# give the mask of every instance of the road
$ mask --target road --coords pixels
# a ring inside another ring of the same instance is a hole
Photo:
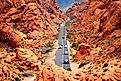
[[[58,39],[58,50],[56,51],[56,55],[55,62],[58,66],[62,67],[67,70],[70,70],[69,58],[68,54],[69,55],[67,42],[65,34],[66,33],[65,24],[66,23],[62,23],[60,26],[60,29]]]

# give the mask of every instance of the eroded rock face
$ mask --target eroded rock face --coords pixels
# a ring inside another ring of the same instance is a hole
[[[111,47],[114,46],[115,48],[116,49],[120,48],[121,44],[118,40],[121,40],[120,33],[119,33],[121,29],[120,26],[121,14],[121,7],[120,0],[116,1],[99,1],[93,0],[95,1],[90,0],[89,3],[87,2],[76,4],[71,8],[72,11],[69,11],[70,9],[67,11],[68,16],[69,16],[73,18],[72,12],[73,13],[77,14],[74,19],[78,23],[70,26],[70,30],[74,30],[77,31],[71,38],[71,40],[84,42],[91,45],[93,47],[98,46],[102,46],[100,47],[104,49],[104,52],[107,47]],[[80,7],[86,8],[84,7],[87,7],[86,11]],[[79,10],[81,10],[84,12],[79,12]],[[117,41],[117,46],[115,46],[115,44]],[[78,14],[81,14],[81,16],[78,16]],[[112,52],[111,52],[109,53],[114,53]],[[116,50],[114,51],[116,52]]]
[[[0,20],[1,24],[0,29],[1,31],[0,36],[1,40],[6,41],[8,41],[4,43],[8,43],[10,46],[17,47],[21,47],[28,48],[32,47],[35,48],[43,46],[43,45],[49,41],[54,39],[58,32],[57,30],[58,28],[59,23],[60,23],[64,20],[61,17],[61,12],[58,7],[56,2],[55,1],[43,0],[39,1],[27,0],[18,0],[16,1],[12,0],[4,1],[4,0],[0,2],[4,4],[0,4],[1,9],[0,14],[1,12]],[[29,40],[31,39],[33,40],[31,44],[29,43],[28,45],[27,41]],[[54,23],[56,24],[51,24]],[[46,4],[47,3],[49,4]]]
[[[26,78],[24,77],[32,78],[28,76],[30,75],[34,75],[34,78],[31,79],[32,81],[36,80],[37,81],[41,81],[43,80],[50,81],[54,80],[54,73],[50,69],[48,70],[45,65],[42,65],[43,60],[44,56],[43,57],[39,49],[49,42],[54,40],[56,36],[58,33],[58,29],[59,23],[60,23],[65,20],[62,16],[61,12],[55,0],[1,0],[0,3],[0,81],[13,81],[11,80],[20,81],[27,81],[22,79]],[[41,75],[38,77],[41,77],[41,78],[38,78],[37,74]],[[44,69],[45,69],[43,72],[41,71]],[[44,74],[44,77],[42,77],[40,76],[43,76]],[[29,80],[30,81],[30,79],[27,80],[28,81]],[[46,67],[41,67],[44,66]]]
[[[18,35],[17,35],[16,31],[15,33],[14,30],[10,27],[12,26],[8,26],[6,23],[2,23],[0,27],[0,32],[1,30],[0,37],[1,35],[1,40],[6,42],[6,44],[9,40],[10,41],[9,44],[10,45],[14,47],[14,46],[18,46],[18,45],[20,42],[22,38]]]
[[[84,59],[85,56],[89,56],[90,54],[90,46],[82,45],[81,44],[77,50],[77,53],[74,58],[76,59],[74,60],[78,60],[76,61]]]
[[[28,49],[16,48],[16,52],[17,56],[16,54],[17,57],[15,57],[24,61],[26,60],[27,61],[33,62],[37,62],[38,58],[37,57],[32,51]]]
[[[67,30],[70,31],[68,32],[74,31],[69,40],[73,43],[80,43],[77,51],[75,55],[74,54],[74,58],[77,62],[77,60],[81,62],[85,60],[91,61],[88,68],[85,68],[89,65],[88,64],[80,68],[84,70],[80,70],[82,71],[86,71],[80,74],[80,79],[78,79],[82,81],[85,80],[94,80],[95,77],[98,77],[97,81],[98,80],[115,80],[115,74],[118,75],[117,79],[120,80],[121,80],[120,76],[121,74],[121,73],[114,71],[117,69],[119,70],[119,62],[121,62],[121,61],[117,62],[116,60],[121,60],[121,49],[120,51],[121,45],[121,41],[120,43],[121,38],[120,33],[121,27],[120,23],[121,17],[121,1],[119,0],[99,0],[101,1],[95,0],[88,0],[88,1],[80,3],[77,3],[72,6],[73,7],[69,9],[66,14],[73,20],[75,21],[75,23],[69,26]],[[87,46],[82,46],[81,44],[83,43],[88,44],[90,48],[88,49],[84,48]],[[105,62],[109,65],[105,67],[105,68],[101,66],[105,65]],[[112,64],[113,61],[115,64]],[[109,63],[110,64],[112,65],[110,67]],[[93,69],[91,68],[94,67]],[[114,65],[116,64],[116,66]],[[119,73],[119,75],[117,74]],[[73,14],[75,15],[72,15]],[[110,69],[111,68],[113,69]],[[95,73],[96,72],[98,73]],[[100,74],[101,73],[103,74]],[[112,75],[109,75],[110,74]]]

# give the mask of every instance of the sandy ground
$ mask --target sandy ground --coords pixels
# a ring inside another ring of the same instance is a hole
[[[77,63],[72,62],[72,55],[75,55],[76,54],[76,50],[72,49],[71,46],[70,42],[68,41],[67,41],[69,53],[70,65],[72,72],[76,73],[80,70],[78,68],[79,64]]]
[[[55,41],[54,48],[55,49],[51,50],[53,51],[48,53],[48,57],[45,62],[44,65],[57,67],[59,66],[56,66],[54,61],[55,57],[55,54],[58,47],[58,41]],[[21,81],[35,81],[33,80],[37,77],[35,76],[33,77],[26,77]]]
[[[52,52],[49,52],[49,55],[46,61],[45,60],[45,65],[46,63],[53,64],[55,65],[55,61],[54,60],[56,56],[55,55],[56,52],[58,48],[58,41],[55,41],[54,46],[53,45],[54,49],[53,48]]]
[[[78,65],[79,67],[79,64],[71,62],[71,60],[70,61],[70,66],[72,70],[73,71],[68,71],[64,69],[63,68],[58,66],[58,65],[55,64],[55,59],[56,55],[55,55],[58,48],[58,41],[55,41],[54,48],[55,49],[51,50],[53,51],[48,53],[48,57],[45,62],[44,65],[48,66],[52,66],[50,67],[54,69],[54,73],[56,73],[56,78],[55,76],[56,81],[63,81],[63,76],[67,78],[69,78],[70,81],[78,81],[80,80],[75,80],[73,77],[75,74],[79,72]],[[70,50],[70,43],[67,41],[69,53],[69,59],[70,59],[72,58],[70,54],[72,54],[70,53],[74,54],[77,52],[75,50],[71,51]],[[25,79],[21,81],[35,81],[33,80],[37,77],[36,76],[32,77],[24,78]]]
[[[49,56],[48,59],[46,60],[45,64],[48,64],[52,66],[52,68],[54,68],[54,71],[56,71],[55,73],[57,73],[58,77],[60,81],[60,78],[62,78],[63,75],[66,76],[66,78],[69,78],[70,79],[70,81],[79,81],[79,80],[75,80],[73,77],[77,73],[79,72],[78,65],[77,63],[72,63],[72,62],[70,62],[70,66],[71,66],[72,71],[68,71],[62,68],[63,68],[56,65],[54,60],[55,59],[55,54],[58,48],[58,41],[56,41],[54,47],[53,51],[49,53]],[[68,44],[68,50],[70,50],[70,43],[67,41],[67,44]],[[71,56],[69,55],[69,58],[71,58]],[[69,54],[70,54],[70,51],[69,51]],[[61,81],[63,81],[62,79]],[[59,77],[61,77],[59,78]],[[62,76],[61,75],[62,75]]]

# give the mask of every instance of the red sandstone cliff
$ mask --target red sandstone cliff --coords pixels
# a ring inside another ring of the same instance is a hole
[[[0,60],[0,81],[9,81],[13,80],[17,81],[21,80],[28,81],[65,81],[91,81],[89,80],[96,81],[94,80],[101,81],[120,81],[121,79],[121,32],[120,28],[121,12],[121,5],[119,0],[116,1],[112,0],[104,0],[100,1],[94,0],[90,0],[86,2],[80,3],[75,3],[73,7],[68,10],[66,14],[70,17],[75,21],[73,24],[68,27],[68,33],[71,34],[69,40],[73,43],[73,46],[78,50],[74,56],[74,61],[79,61],[79,67],[78,72],[72,71],[73,72],[64,71],[60,68],[56,67],[48,58],[49,54],[42,55],[37,49],[41,47],[45,44],[54,39],[58,33],[57,28],[57,24],[63,21],[61,13],[55,1],[56,0],[1,0],[0,3]],[[14,49],[10,47],[15,47]]]
[[[0,2],[0,14],[1,12],[0,19],[0,24],[1,22],[0,29],[0,39],[7,43],[11,46],[16,47],[24,47],[28,48],[33,47],[35,48],[43,46],[44,44],[53,39],[54,39],[58,32],[57,29],[58,29],[57,24],[61,23],[63,20],[61,17],[61,12],[57,4],[54,0],[53,1],[49,0],[14,0],[3,0],[1,1]]]
[[[76,22],[67,28],[68,32],[72,32],[72,31],[74,32],[70,34],[70,39],[68,39],[72,42],[73,46],[71,47],[78,45],[76,54],[74,56],[74,60],[78,61],[83,62],[83,60],[87,60],[90,61],[91,64],[94,68],[89,70],[93,70],[91,71],[85,71],[86,75],[85,77],[89,77],[88,80],[93,80],[95,71],[97,71],[96,76],[100,76],[98,80],[97,78],[98,81],[103,80],[107,81],[110,80],[116,81],[114,80],[116,79],[114,75],[116,74],[118,80],[121,80],[121,73],[116,71],[116,68],[119,72],[121,70],[119,66],[120,66],[121,61],[116,62],[116,60],[121,60],[121,1],[119,0],[88,0],[87,2],[79,3],[75,3],[66,13],[68,17],[69,17]],[[99,65],[101,66],[106,63],[108,66],[106,66],[108,71],[100,72],[104,70],[104,67],[100,68]],[[83,75],[82,75],[80,80],[84,80],[84,77]],[[109,70],[110,66],[111,65],[113,66],[111,67],[115,69],[110,69]],[[115,63],[113,64],[111,64],[112,60]],[[104,75],[99,75],[101,74],[99,73],[104,73]],[[108,73],[110,73],[113,75],[108,75]],[[116,63],[117,64],[116,67],[115,66]],[[87,74],[90,73],[89,75]],[[92,79],[91,77],[92,75]]]
[[[43,46],[49,42],[55,40],[58,33],[58,29],[59,23],[60,23],[65,20],[62,18],[61,17],[61,12],[55,0],[0,0],[0,81],[20,81],[24,79],[26,77],[32,76],[33,78],[35,75],[35,81],[42,81],[42,80],[46,81],[50,81],[54,80],[54,75],[51,69],[51,66],[47,67],[43,65],[42,66],[43,57],[47,57],[47,55],[42,55],[41,52],[38,52],[42,46]],[[31,78],[28,80],[25,81],[32,81]],[[47,70],[48,67],[50,70]],[[35,50],[37,49],[38,51]]]

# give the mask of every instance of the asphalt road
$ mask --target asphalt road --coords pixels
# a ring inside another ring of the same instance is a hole
[[[58,66],[62,67],[62,51],[63,50],[59,49],[56,51],[56,55],[55,62]]]
[[[58,39],[58,47],[59,47],[57,51],[56,50],[56,55],[55,62],[58,66],[62,67],[67,70],[70,70],[69,58],[68,53],[69,55],[68,48],[68,47],[65,34],[66,32],[64,31],[66,31],[65,27],[65,23],[63,23],[60,25],[60,29]]]

